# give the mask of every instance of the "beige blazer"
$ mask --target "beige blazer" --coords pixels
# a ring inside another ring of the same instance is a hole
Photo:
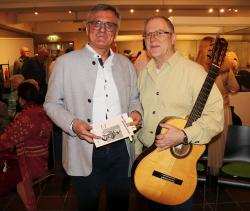
[[[92,109],[92,102],[98,67],[98,62],[97,58],[94,58],[94,54],[85,47],[82,49],[73,51],[57,58],[53,71],[49,80],[48,89],[44,105],[45,110],[54,123],[63,129],[63,166],[68,174],[74,176],[86,176],[90,174],[92,170],[92,160],[93,144],[89,144],[88,142],[79,139],[70,128],[71,123],[75,118],[79,118],[90,123],[91,125]],[[138,97],[136,82],[136,71],[135,71],[132,63],[124,56],[115,53],[113,59],[113,64],[112,68],[114,81],[115,81],[120,99],[121,111],[129,113],[134,110],[142,112],[142,109]],[[126,141],[127,147],[130,157],[130,168],[134,158],[134,142]]]

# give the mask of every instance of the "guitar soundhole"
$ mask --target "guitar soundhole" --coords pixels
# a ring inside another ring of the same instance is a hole
[[[179,159],[184,158],[188,156],[192,150],[192,144],[187,144],[189,145],[182,145],[174,147],[171,148],[171,152],[173,156]]]

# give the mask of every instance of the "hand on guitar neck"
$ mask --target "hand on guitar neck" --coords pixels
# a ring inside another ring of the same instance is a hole
[[[185,138],[185,133],[180,129],[174,126],[167,123],[161,123],[160,126],[161,126],[163,130],[167,130],[167,133],[162,133],[157,135],[155,140],[155,144],[157,148],[157,151],[162,151],[171,147],[179,145],[179,144],[183,144],[184,136]]]

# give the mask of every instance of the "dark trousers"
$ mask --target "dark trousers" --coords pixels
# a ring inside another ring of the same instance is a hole
[[[128,176],[129,160],[129,156],[124,139],[115,143],[105,146],[98,148],[94,148],[93,153],[93,169],[90,175],[86,177],[78,176],[72,176],[72,185],[75,190],[78,203],[79,211],[96,211],[98,210],[100,194],[101,190],[105,187],[107,196],[107,204],[110,211],[127,211],[129,204],[129,197],[131,182]]]

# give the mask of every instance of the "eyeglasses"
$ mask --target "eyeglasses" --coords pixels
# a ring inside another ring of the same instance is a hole
[[[155,38],[160,38],[167,34],[172,34],[172,32],[164,31],[157,31],[153,32],[145,32],[143,35],[143,36],[145,39],[149,39],[153,36],[157,37]]]
[[[115,23],[109,22],[105,22],[98,20],[92,20],[94,21],[89,21],[88,24],[91,24],[92,27],[94,27],[94,29],[98,30],[103,26],[104,26],[106,30],[112,32],[116,30],[117,28],[117,24]]]

